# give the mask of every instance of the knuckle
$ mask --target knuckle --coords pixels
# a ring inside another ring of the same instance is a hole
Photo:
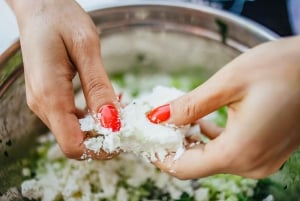
[[[198,113],[198,108],[194,101],[193,100],[191,96],[184,96],[178,103],[179,106],[180,104],[180,107],[176,107],[180,110],[179,114],[184,114],[186,122],[187,121],[192,121],[197,119]]]
[[[98,92],[102,92],[107,90],[110,88],[105,84],[100,82],[95,78],[90,80],[89,79],[88,86],[88,94],[90,95],[94,95],[100,93]]]
[[[35,86],[37,87],[30,88],[26,93],[26,98],[27,104],[31,109],[36,110],[42,105],[45,103],[47,103],[47,98],[51,92],[52,90],[47,87]]]
[[[31,95],[28,94],[26,97],[26,101],[28,106],[32,111],[36,111],[38,106],[36,99]]]
[[[28,106],[33,112],[37,113],[41,110],[40,109],[45,101],[44,98],[47,97],[47,91],[44,89],[35,89],[33,93],[32,91],[27,93],[26,94],[26,101]]]
[[[183,112],[185,112],[187,116],[192,117],[196,115],[196,110],[197,112],[196,107],[196,105],[192,103],[194,102],[192,101],[190,96],[187,96],[186,101],[186,102],[188,106],[189,107],[185,107],[185,111]]]
[[[108,95],[107,92],[111,89],[107,85],[103,83],[98,81],[99,80],[95,78],[91,78],[87,83],[86,87],[86,91],[88,99],[88,102],[90,102],[90,104],[96,103],[98,104],[100,99],[103,97]]]

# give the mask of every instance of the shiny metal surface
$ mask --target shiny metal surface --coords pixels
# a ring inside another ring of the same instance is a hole
[[[137,64],[143,71],[170,71],[195,69],[201,67],[206,68],[210,72],[207,76],[211,75],[218,69],[244,51],[260,43],[275,39],[276,35],[254,23],[214,9],[182,3],[174,3],[158,1],[148,2],[135,1],[130,3],[121,3],[95,7],[90,14],[97,27],[101,40],[102,54],[108,73],[130,71],[132,66]],[[30,150],[34,145],[34,139],[45,130],[45,126],[27,109],[24,85],[23,69],[19,42],[15,42],[0,58],[0,182],[0,200],[22,200],[19,192],[22,166],[21,159],[28,156]],[[79,87],[76,83],[74,87]]]

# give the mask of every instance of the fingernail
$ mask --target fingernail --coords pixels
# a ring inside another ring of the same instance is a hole
[[[148,120],[153,123],[158,124],[167,120],[170,118],[170,105],[168,104],[164,105],[163,105],[156,108],[149,112],[147,115]]]
[[[111,105],[104,105],[99,109],[98,114],[98,119],[101,125],[106,128],[111,128],[113,132],[119,131],[121,127],[121,122],[120,120],[118,111],[115,106]]]

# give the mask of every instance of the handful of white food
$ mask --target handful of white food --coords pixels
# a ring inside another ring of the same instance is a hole
[[[188,135],[190,126],[189,125],[180,127],[168,124],[152,124],[147,118],[145,114],[154,108],[164,104],[184,94],[183,92],[174,88],[158,86],[153,89],[152,93],[141,95],[124,107],[120,109],[121,128],[120,131],[112,132],[111,129],[105,128],[101,126],[96,118],[91,115],[89,115],[84,118],[79,120],[81,125],[81,130],[86,131],[92,131],[98,134],[98,136],[87,139],[84,143],[87,149],[96,153],[99,153],[102,148],[106,153],[110,153],[121,150],[125,152],[132,152],[154,162],[158,157],[161,161],[171,152],[176,152],[175,159],[178,159],[183,153],[185,149],[184,144],[185,136]]]

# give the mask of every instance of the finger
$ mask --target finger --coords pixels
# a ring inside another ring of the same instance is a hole
[[[203,134],[209,138],[212,139],[214,139],[220,135],[224,130],[225,129],[218,126],[214,123],[204,119],[201,119],[196,122],[199,124],[202,135]]]
[[[87,149],[83,142],[93,136],[90,136],[81,132],[78,123],[77,117],[73,118],[74,117],[71,113],[70,115],[61,115],[59,116],[55,115],[55,122],[51,121],[52,125],[52,132],[55,133],[56,139],[61,149],[66,156],[66,157],[79,160],[93,159],[102,160],[107,160],[117,156],[119,152],[108,153],[101,149],[98,153]],[[71,131],[72,135],[66,135],[66,133]],[[64,118],[60,121],[60,116]]]
[[[109,80],[104,68],[101,60],[100,45],[99,38],[94,25],[90,18],[86,14],[80,17],[82,28],[77,25],[68,24],[69,29],[62,29],[63,34],[63,39],[71,59],[79,74],[84,93],[89,109],[93,112],[97,112],[102,105],[108,104],[112,104],[117,101],[117,99],[114,93],[113,88]]]
[[[71,64],[67,61],[68,56],[62,41],[56,34],[49,34],[52,30],[44,30],[48,33],[35,35],[35,39],[30,43],[27,37],[23,35],[22,40],[24,54],[23,52],[25,66],[26,94],[28,105],[42,120],[49,128],[53,133],[61,149],[68,158],[80,159],[86,151],[83,142],[86,137],[84,133],[81,131],[78,119],[83,116],[83,111],[76,109],[74,101],[73,85],[72,84],[73,73],[71,68]],[[106,154],[102,151],[99,155],[91,154],[92,158],[106,159]],[[56,51],[52,51],[54,48]]]
[[[81,132],[79,123],[78,122],[78,118],[72,113],[69,114],[67,113],[56,111],[56,114],[52,113],[49,117],[51,124],[52,131],[55,135],[59,145],[64,154],[69,158],[77,159],[81,160],[90,159],[96,159],[105,160],[110,159],[114,157],[119,154],[118,152],[108,153],[103,150],[96,153],[86,148],[83,142],[88,138],[93,136],[90,136]]]
[[[200,127],[201,133],[211,139],[214,139],[220,135],[224,130],[223,128],[219,127],[215,124],[214,123],[204,119],[201,119],[196,122]],[[200,155],[205,153],[200,151],[204,150],[205,145],[200,143],[200,139],[198,137],[194,136],[189,136],[186,140],[188,144],[186,147],[188,150],[188,155],[182,156],[184,157],[194,159],[202,156]],[[160,168],[167,169],[165,168],[169,169],[167,171],[172,173],[173,171],[178,172],[178,169],[181,169],[181,167],[172,167],[173,162],[172,159],[174,157],[169,157],[168,161],[164,161],[162,165],[159,161],[157,164]],[[186,161],[182,162],[180,163],[186,163]],[[176,168],[173,170],[172,172],[172,168]],[[202,152],[200,153],[202,154],[197,153],[198,152]],[[206,173],[209,174],[209,173],[210,172]]]
[[[81,156],[84,150],[80,148],[80,143],[82,143],[84,136],[80,129],[77,117],[78,112],[75,107],[72,81],[73,75],[70,62],[66,61],[68,57],[62,41],[57,34],[42,26],[39,33],[35,34],[32,36],[25,32],[22,33],[21,40],[22,45],[25,71],[26,94],[28,106],[36,113],[54,134],[56,139],[62,150],[69,158],[77,158]],[[35,40],[30,40],[33,36]]]
[[[217,72],[216,74],[203,84],[192,91],[179,98],[175,100],[170,103],[170,111],[171,115],[168,121],[174,123],[178,125],[182,125],[190,123],[195,121],[223,106],[236,101],[240,99],[244,93],[244,84],[242,80],[236,81],[236,72],[232,71],[230,66],[229,68],[224,67],[224,68]]]
[[[226,147],[218,137],[217,139],[209,142],[205,145],[204,144],[200,144],[193,146],[185,151],[183,155],[179,159],[175,160],[173,154],[169,156],[163,161],[156,160],[154,163],[157,167],[170,174],[180,179],[190,179],[199,178],[219,173],[221,173],[224,169],[223,167],[227,165],[225,154],[224,150]]]
[[[99,159],[103,160],[112,158],[118,154],[117,152],[111,153],[107,153],[102,150],[100,152],[96,153],[87,149],[84,145],[84,141],[89,137],[92,137],[81,131],[80,125],[78,119],[83,117],[85,113],[84,111],[80,110],[75,107],[74,96],[72,89],[72,84],[71,80],[67,80],[62,83],[56,82],[52,82],[48,85],[54,84],[53,85],[59,84],[56,86],[51,86],[51,88],[55,88],[58,90],[53,90],[52,95],[48,96],[52,103],[47,105],[49,111],[46,116],[47,116],[49,127],[54,134],[58,143],[60,146],[63,152],[68,158],[79,159]],[[59,90],[56,88],[60,87]]]

